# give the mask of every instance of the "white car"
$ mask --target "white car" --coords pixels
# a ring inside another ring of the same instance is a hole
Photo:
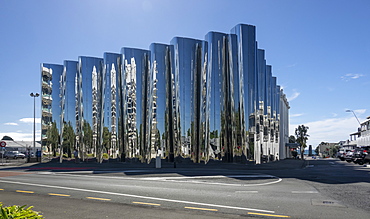
[[[4,158],[11,158],[16,159],[20,158],[24,159],[25,158],[25,154],[21,153],[18,151],[7,151],[6,153],[5,151]]]

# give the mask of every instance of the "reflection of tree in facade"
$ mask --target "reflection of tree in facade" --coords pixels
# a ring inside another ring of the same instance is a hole
[[[71,122],[67,122],[69,123],[64,123],[63,127],[62,140],[63,138],[62,148],[63,146],[63,151],[65,154],[66,152],[68,157],[72,157],[72,152],[74,149],[76,136],[73,129]]]
[[[89,123],[85,120],[84,119],[83,126],[83,130],[82,128],[83,136],[83,143],[86,148],[86,153],[90,154],[95,153],[95,147],[93,145],[93,132],[91,127]]]
[[[52,153],[55,158],[58,147],[59,141],[59,129],[58,131],[56,122],[52,122],[52,124],[53,125],[49,126],[46,136],[46,140],[48,144],[48,152],[52,152]]]
[[[134,157],[139,154],[138,153],[137,142],[138,141],[137,136],[138,132],[137,134],[136,109],[136,68],[135,59],[131,57],[131,64],[128,64],[127,60],[125,60],[125,68],[126,72],[125,73],[126,81],[127,113],[127,127],[128,141],[127,156],[130,157]]]
[[[102,153],[106,153],[107,152],[112,148],[111,143],[112,137],[111,133],[108,128],[109,127],[103,127],[103,143],[102,143],[104,148],[103,149]]]

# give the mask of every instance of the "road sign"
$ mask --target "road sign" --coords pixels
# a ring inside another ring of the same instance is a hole
[[[6,142],[5,141],[1,141],[0,144],[1,147],[6,147]]]

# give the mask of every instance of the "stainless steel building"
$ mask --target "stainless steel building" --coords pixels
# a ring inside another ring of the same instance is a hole
[[[56,155],[56,151],[59,147],[59,139],[61,128],[61,123],[60,119],[61,111],[61,107],[60,105],[62,96],[60,94],[61,84],[61,80],[63,72],[63,65],[60,65],[43,63],[41,66],[41,76],[42,80],[41,85],[41,107],[42,111],[41,128],[41,132],[42,150],[47,153],[54,152],[54,156]]]
[[[65,61],[63,65],[42,64],[43,127],[43,146],[54,152],[58,150],[69,155],[72,149],[77,149],[84,160],[88,156],[96,157],[100,163],[104,156],[123,161],[136,158],[142,162],[151,162],[152,158],[160,157],[174,163],[179,159],[191,159],[194,163],[207,162],[211,159],[227,162],[245,162],[250,159],[257,163],[286,158],[288,152],[285,147],[288,137],[289,119],[289,104],[272,71],[272,66],[267,64],[265,50],[259,49],[256,39],[256,27],[251,25],[238,24],[228,33],[208,32],[203,40],[180,37],[174,37],[169,44],[152,43],[148,50],[123,47],[120,53],[104,53],[103,58],[79,57],[78,62]]]

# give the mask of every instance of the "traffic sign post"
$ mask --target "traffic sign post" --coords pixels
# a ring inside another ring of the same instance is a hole
[[[4,150],[6,146],[6,142],[5,141],[1,141],[0,144],[0,145],[2,149],[2,165],[4,165],[3,158],[4,160]]]

